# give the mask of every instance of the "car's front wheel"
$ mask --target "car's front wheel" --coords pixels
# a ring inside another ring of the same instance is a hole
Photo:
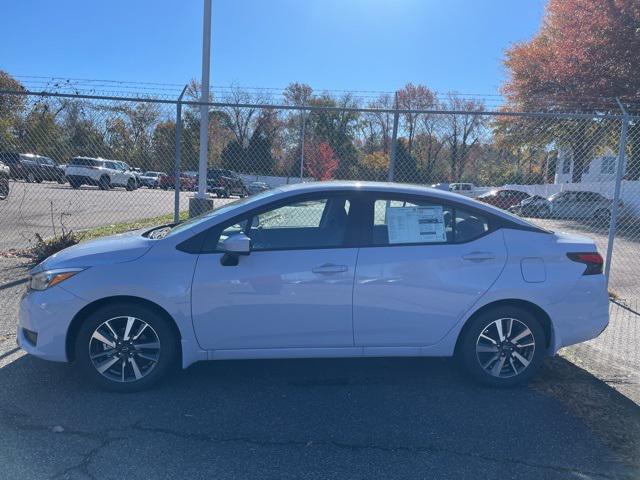
[[[459,344],[457,354],[466,371],[476,380],[486,385],[497,387],[507,387],[519,385],[529,380],[537,371],[545,355],[546,343],[544,331],[539,320],[529,311],[518,307],[504,306],[490,309],[473,318],[470,324],[466,326]]]
[[[142,390],[150,387],[166,375],[176,363],[178,358],[178,340],[172,329],[168,319],[143,305],[127,303],[102,307],[88,316],[80,328],[75,341],[75,360],[79,370],[86,378],[99,387],[118,392],[130,392]]]

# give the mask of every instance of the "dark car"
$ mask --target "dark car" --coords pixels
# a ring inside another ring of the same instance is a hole
[[[59,183],[65,183],[65,171],[57,165],[55,161],[48,157],[31,154],[23,154],[10,152],[0,153],[0,160],[10,168],[10,174],[11,178],[24,180],[30,182],[55,181]]]
[[[3,200],[7,198],[9,194],[9,181],[10,171],[9,167],[4,164],[4,163],[0,161],[0,200]]]
[[[549,201],[545,197],[538,195],[533,195],[533,196],[526,198],[516,205],[512,206],[508,209],[511,212],[522,216],[531,217],[542,217],[549,212]]]
[[[477,198],[479,201],[507,210],[511,207],[519,204],[525,199],[531,197],[528,193],[517,190],[503,189],[498,189],[486,193]]]
[[[242,198],[249,195],[247,188],[242,180],[237,173],[226,169],[208,169],[207,174],[207,192],[214,193],[219,197],[227,198],[232,195],[236,195]]]
[[[252,195],[266,191],[270,189],[270,187],[265,182],[261,182],[255,181],[256,182],[252,182],[247,185],[247,189],[250,195]]]
[[[198,185],[197,178],[181,173],[180,176],[180,191],[197,191]],[[175,188],[175,173],[172,172],[167,174],[161,174],[158,178],[158,187],[165,190]]]

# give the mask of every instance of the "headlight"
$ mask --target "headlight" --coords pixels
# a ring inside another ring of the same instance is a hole
[[[86,268],[68,268],[64,269],[56,269],[44,271],[30,276],[28,284],[29,289],[41,291],[60,283],[84,270]]]

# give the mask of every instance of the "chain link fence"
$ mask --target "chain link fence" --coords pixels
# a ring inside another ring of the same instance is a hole
[[[585,234],[594,238],[610,269],[610,289],[624,305],[637,310],[640,231],[640,119],[626,114],[566,114],[484,111],[481,103],[452,96],[446,108],[419,108],[408,99],[384,95],[364,109],[348,98],[300,95],[286,98],[282,105],[252,103],[240,95],[227,102],[209,103],[207,192],[221,202],[290,183],[338,179],[389,181],[423,184],[473,197],[522,216],[546,228]],[[7,166],[0,174],[0,251],[27,248],[37,235],[52,236],[70,230],[97,235],[179,220],[188,211],[188,200],[198,188],[199,108],[195,92],[187,92],[186,99],[176,100],[115,97],[61,93],[0,92],[0,160]]]

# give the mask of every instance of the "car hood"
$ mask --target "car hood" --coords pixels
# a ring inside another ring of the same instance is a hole
[[[80,267],[90,267],[104,264],[123,263],[135,260],[146,254],[157,241],[142,236],[143,232],[149,229],[143,229],[81,243],[65,249],[51,256],[32,269],[31,273],[57,268]]]

